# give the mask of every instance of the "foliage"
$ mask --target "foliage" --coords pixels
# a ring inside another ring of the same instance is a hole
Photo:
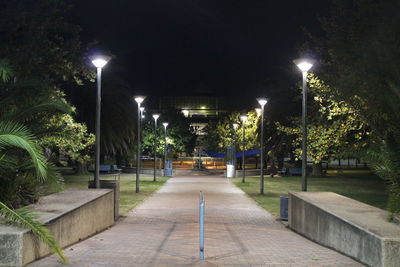
[[[162,124],[163,121],[168,121],[169,123],[167,130],[167,144],[172,145],[174,153],[178,153],[182,152],[191,153],[194,148],[194,143],[195,137],[194,133],[190,129],[190,123],[188,119],[180,112],[168,111],[158,120],[156,133],[154,133],[154,120],[150,116],[144,121],[143,132],[143,140],[142,144],[144,152],[150,155],[153,155],[154,141],[158,142],[157,143],[157,153],[160,157],[164,152],[164,128]]]
[[[334,98],[331,87],[312,74],[308,74],[308,83],[310,90],[309,94],[311,95],[313,100],[309,105],[307,128],[308,133],[307,138],[307,149],[308,157],[312,158],[315,163],[319,163],[323,160],[328,160],[339,157],[343,153],[366,145],[365,137],[371,133],[365,130],[366,126],[361,119],[357,112],[345,102],[336,100]],[[294,118],[291,126],[284,126],[278,123],[278,130],[288,135],[294,135],[293,145],[297,159],[301,158],[302,127],[300,118]]]
[[[389,185],[391,193],[391,199],[396,199],[400,191],[397,174],[397,164],[400,160],[400,150],[396,149],[400,146],[400,127],[399,123],[400,117],[400,69],[399,65],[400,59],[400,41],[398,37],[400,33],[400,17],[396,14],[400,7],[400,2],[396,0],[379,1],[369,0],[336,0],[330,17],[323,20],[323,24],[326,36],[322,39],[314,39],[315,46],[323,59],[321,77],[336,89],[335,97],[346,102],[360,114],[380,141],[372,143],[370,152],[366,152],[365,157],[383,179],[389,179]],[[392,212],[400,213],[400,207],[391,208]],[[370,156],[378,153],[380,154],[380,158]],[[391,153],[381,153],[386,150]],[[383,168],[387,172],[382,172]]]
[[[40,143],[42,146],[47,148],[59,155],[60,153],[64,153],[73,160],[85,165],[91,160],[90,153],[95,141],[95,136],[88,133],[86,125],[76,122],[70,114],[56,114],[49,118],[49,120],[43,125],[46,132],[55,134],[47,135],[40,139]]]
[[[18,169],[18,176],[26,177],[30,179],[37,177],[41,181],[47,180],[48,176],[49,163],[45,160],[44,156],[40,148],[35,141],[34,136],[23,126],[17,123],[0,121],[0,162],[1,178],[5,174],[7,174],[7,169]],[[1,200],[0,202],[0,214],[6,221],[20,226],[29,228],[32,232],[46,243],[52,251],[58,254],[65,263],[66,259],[61,250],[47,228],[44,227],[31,212],[25,208],[14,211],[6,206]],[[24,151],[29,155],[29,161],[21,163],[17,161],[17,158],[21,158],[21,156],[16,157],[16,149]],[[36,172],[36,176],[32,176],[32,171]],[[8,177],[12,179],[16,179],[19,177]],[[1,198],[4,198],[4,194],[0,194]]]
[[[7,58],[13,65],[18,67],[13,69],[15,77],[39,77],[50,84],[59,86],[62,82],[70,80],[81,84],[83,80],[92,76],[81,60],[83,52],[80,40],[80,30],[79,26],[69,23],[65,16],[70,8],[63,0],[18,0],[12,1],[0,0],[0,35],[2,38],[0,41],[0,58]]]
[[[12,152],[7,149],[9,147],[22,149],[28,152],[32,162],[32,166],[36,172],[37,177],[42,181],[46,178],[46,161],[42,154],[37,152],[41,151],[40,150],[39,146],[35,143],[34,138],[25,127],[19,124],[14,122],[0,121],[0,168],[2,169],[13,168],[15,167],[14,162],[7,158],[11,157]]]
[[[243,149],[247,150],[259,146],[259,125],[260,117],[253,111],[247,112],[248,118],[244,125],[245,137],[245,147],[243,147],[243,125],[240,119],[241,113],[235,112],[226,116],[210,122],[205,128],[204,131],[206,134],[205,138],[200,142],[206,151],[220,152],[225,152],[227,147],[235,144],[235,132],[232,123],[238,123],[238,126],[236,130],[236,148],[238,152]]]

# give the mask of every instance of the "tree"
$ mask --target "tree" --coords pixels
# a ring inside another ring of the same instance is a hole
[[[310,90],[309,94],[313,100],[308,102],[309,106],[307,129],[308,133],[307,138],[307,156],[313,160],[313,175],[322,175],[322,161],[328,161],[335,158],[339,158],[341,154],[367,145],[366,136],[371,134],[366,129],[366,125],[361,119],[358,113],[345,102],[335,100],[332,88],[327,85],[317,77],[312,74],[308,74],[308,82]],[[301,150],[302,137],[301,122],[300,118],[294,118],[291,126],[284,126],[277,122],[279,130],[288,135],[294,136],[293,145],[297,159],[301,159],[302,148]]]
[[[194,148],[194,142],[196,137],[194,133],[190,130],[190,122],[181,112],[171,111],[165,112],[162,116],[158,121],[158,125],[157,130],[155,135],[154,132],[154,122],[153,117],[147,116],[147,120],[144,121],[143,132],[143,151],[149,155],[153,155],[153,145],[155,140],[157,143],[157,155],[162,156],[164,152],[164,129],[162,123],[164,121],[168,121],[169,123],[167,130],[167,144],[173,145],[173,151],[176,153],[191,153]]]
[[[40,145],[50,150],[53,155],[55,154],[57,157],[54,161],[58,162],[58,156],[62,153],[71,158],[76,163],[76,173],[85,173],[87,164],[90,162],[95,138],[93,134],[88,134],[86,125],[76,122],[70,114],[56,114],[49,118],[48,122],[43,125],[48,134],[41,138]]]
[[[314,44],[323,59],[322,64],[321,77],[336,90],[335,97],[344,101],[357,111],[366,122],[379,140],[371,143],[370,147],[365,152],[365,158],[382,178],[389,180],[390,193],[389,200],[389,210],[395,213],[400,213],[400,205],[391,203],[400,203],[400,177],[397,166],[400,161],[400,126],[398,122],[400,118],[400,69],[399,65],[400,59],[400,41],[398,37],[400,33],[400,17],[396,14],[400,7],[400,2],[396,0],[379,1],[367,0],[354,0],[350,1],[336,0],[330,17],[323,20],[323,25],[325,33],[325,37],[321,39],[314,39]],[[370,156],[378,151],[386,151],[380,154],[385,160]],[[384,176],[380,170],[389,166]]]
[[[206,150],[216,152],[225,152],[227,147],[235,144],[233,123],[238,123],[239,125],[237,129],[236,142],[236,147],[237,151],[250,149],[259,147],[259,117],[256,112],[252,111],[247,113],[248,117],[247,121],[244,126],[245,128],[245,147],[242,146],[243,142],[243,126],[240,120],[241,113],[237,112],[232,113],[224,117],[217,118],[216,120],[212,121],[206,126],[204,130],[206,134],[205,138],[203,139],[201,143]]]

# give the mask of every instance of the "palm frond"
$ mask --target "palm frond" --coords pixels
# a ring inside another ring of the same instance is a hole
[[[2,115],[2,120],[15,121],[22,121],[27,118],[29,118],[33,115],[46,111],[56,111],[62,113],[72,113],[73,111],[72,106],[67,103],[59,100],[53,99],[49,100],[48,98],[38,99],[34,105],[25,106],[24,108],[18,109],[13,112],[4,112]],[[0,100],[0,106],[6,106],[6,104],[10,102],[10,99],[13,99],[12,95],[11,97]]]
[[[14,122],[6,122],[0,121],[0,149],[4,149],[6,147],[17,147],[22,149],[26,151],[30,156],[38,177],[42,181],[46,179],[46,161],[43,154],[38,146],[35,142],[33,135],[31,135],[28,129],[22,125],[18,123]]]
[[[48,245],[51,250],[58,255],[63,262],[67,262],[67,258],[64,256],[63,252],[52,235],[47,227],[43,226],[41,222],[37,218],[29,209],[25,208],[20,209],[16,210],[13,210],[6,206],[4,203],[0,202],[0,215],[8,222],[14,225],[30,229],[33,233],[41,239],[44,243]]]
[[[7,82],[9,81],[13,72],[8,60],[6,59],[0,59],[0,81]]]

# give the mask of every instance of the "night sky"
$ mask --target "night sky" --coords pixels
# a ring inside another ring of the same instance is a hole
[[[98,41],[100,47],[113,53],[115,57],[104,72],[111,72],[126,80],[134,92],[140,92],[148,96],[165,95],[209,95],[224,96],[233,93],[244,94],[249,97],[260,95],[267,95],[277,87],[289,87],[292,79],[300,79],[300,75],[296,70],[291,60],[298,56],[298,48],[307,40],[302,27],[317,34],[321,31],[318,17],[328,15],[330,0],[287,1],[229,0],[146,0],[138,1],[116,0],[111,1],[99,0],[74,0],[71,20],[82,27],[82,38],[84,42]]]

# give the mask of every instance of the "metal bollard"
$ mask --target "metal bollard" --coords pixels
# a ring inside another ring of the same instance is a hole
[[[200,191],[200,196],[199,215],[199,228],[200,234],[199,232],[200,244],[200,260],[204,260],[204,223],[205,203],[203,193],[204,192]]]

